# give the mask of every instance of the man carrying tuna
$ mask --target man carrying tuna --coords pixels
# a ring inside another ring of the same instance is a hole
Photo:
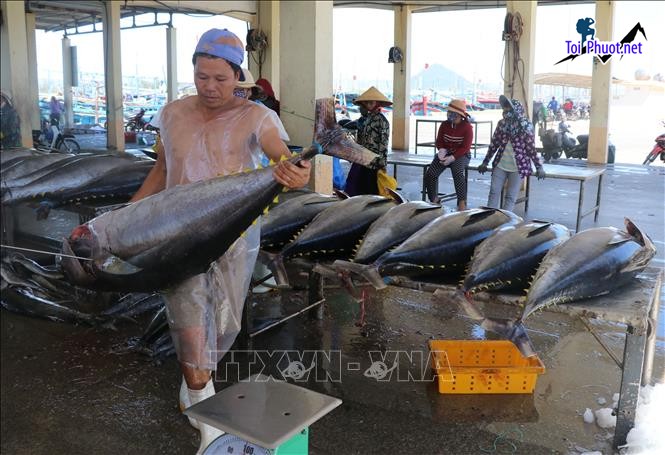
[[[275,161],[291,154],[280,137],[283,127],[276,122],[269,109],[233,95],[237,81],[242,80],[241,64],[244,58],[243,43],[229,30],[211,29],[204,33],[197,45],[193,58],[196,95],[171,102],[163,108],[159,121],[162,145],[156,164],[132,200],[136,201],[171,187],[256,168],[260,164],[262,152]],[[241,314],[259,248],[260,227],[258,223],[246,231],[206,272],[187,279],[164,291],[170,328],[183,374],[180,392],[180,408],[184,409],[215,394],[211,374],[218,362],[232,345],[240,329]],[[274,170],[274,180],[289,188],[300,188],[309,181],[310,165],[306,160],[298,166],[283,160]],[[200,453],[223,432],[202,423],[189,419],[193,426],[201,431]]]

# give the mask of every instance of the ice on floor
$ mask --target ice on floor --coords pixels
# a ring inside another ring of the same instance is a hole
[[[612,415],[614,409],[610,408],[602,408],[595,411],[596,422],[598,426],[605,429],[615,427],[616,425],[616,416]]]
[[[641,388],[634,427],[627,436],[626,450],[621,453],[633,455],[660,455],[665,454],[665,432],[662,431],[663,426],[662,422],[665,421],[665,384],[661,383],[654,385]]]
[[[592,411],[590,408],[586,408],[585,413],[584,411],[583,418],[585,423],[593,423],[595,419]]]

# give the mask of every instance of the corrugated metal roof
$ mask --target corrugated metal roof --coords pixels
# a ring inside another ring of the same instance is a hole
[[[97,24],[97,30],[101,30],[101,24],[104,11],[104,1],[98,0],[64,1],[50,0],[25,0],[26,12],[31,12],[35,14],[36,28],[47,31],[65,31],[72,34],[78,29]],[[121,1],[115,0],[121,3],[121,18],[136,16],[148,13],[171,13],[228,15],[242,20],[251,21],[256,15],[256,1],[232,1],[226,2],[151,0],[131,0]]]

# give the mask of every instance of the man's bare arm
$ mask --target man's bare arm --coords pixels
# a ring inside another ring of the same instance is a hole
[[[298,166],[286,161],[278,162],[282,156],[290,157],[290,152],[288,148],[279,136],[277,129],[275,127],[262,136],[260,143],[265,154],[271,159],[279,163],[275,168],[274,175],[276,180],[283,185],[289,188],[294,189],[303,187],[309,182],[311,165],[308,161],[302,161]]]
[[[130,200],[130,202],[135,202],[165,189],[166,183],[166,166],[163,146],[160,144],[157,151],[158,155],[157,160],[154,166],[147,176],[143,184]]]

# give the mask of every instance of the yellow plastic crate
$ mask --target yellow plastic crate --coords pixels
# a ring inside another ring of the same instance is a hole
[[[429,345],[432,356],[432,365],[437,374],[439,394],[518,394],[533,393],[538,375],[545,373],[545,368],[538,356],[524,357],[511,341],[503,340],[470,340],[430,340]]]

